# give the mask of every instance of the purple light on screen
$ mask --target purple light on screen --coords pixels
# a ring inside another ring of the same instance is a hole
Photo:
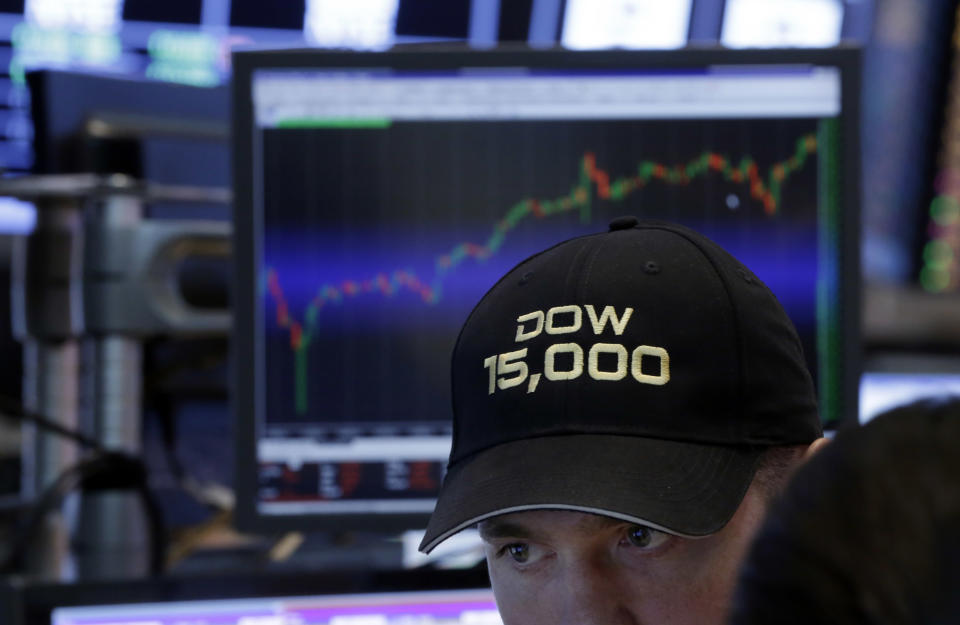
[[[53,625],[202,625],[235,625],[243,620],[262,618],[271,622],[322,625],[337,617],[379,617],[389,622],[398,617],[418,616],[436,619],[438,623],[459,622],[465,613],[496,615],[496,607],[492,597],[487,598],[485,593],[470,592],[468,596],[454,594],[448,601],[439,593],[425,593],[414,596],[371,595],[367,597],[314,597],[278,599],[241,600],[245,607],[231,600],[100,606],[85,606],[77,608],[61,608],[54,611]],[[149,612],[150,608],[157,608],[155,613]]]

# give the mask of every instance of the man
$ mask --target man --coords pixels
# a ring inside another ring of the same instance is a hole
[[[505,625],[677,624],[704,625],[723,622],[739,561],[764,514],[767,498],[807,448],[821,436],[814,389],[793,325],[767,287],[739,262],[703,236],[677,225],[626,218],[613,221],[610,232],[569,240],[528,259],[506,274],[482,299],[463,326],[452,357],[454,437],[447,475],[421,547],[426,552],[454,533],[478,523],[485,544],[493,588]]]
[[[805,625],[810,623],[844,625],[934,625],[960,622],[960,450],[960,398],[943,398],[906,405],[879,416],[863,427],[840,432],[831,446],[804,465],[768,515],[745,561],[731,621],[733,625]]]

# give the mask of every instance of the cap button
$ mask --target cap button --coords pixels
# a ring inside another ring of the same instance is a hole
[[[636,227],[639,223],[639,219],[634,216],[622,216],[624,217],[619,217],[613,220],[609,223],[609,232],[630,229]]]

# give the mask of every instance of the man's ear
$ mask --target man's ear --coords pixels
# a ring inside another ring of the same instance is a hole
[[[829,443],[831,439],[825,437],[821,437],[812,442],[805,451],[801,459],[801,462],[806,462],[815,454],[822,449]]]

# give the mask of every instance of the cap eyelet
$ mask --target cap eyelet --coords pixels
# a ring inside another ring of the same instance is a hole
[[[650,260],[645,263],[643,269],[644,272],[650,275],[655,275],[660,273],[661,269],[660,265],[656,261]]]
[[[522,276],[518,282],[520,286],[527,284],[534,275],[534,271],[528,271]]]

